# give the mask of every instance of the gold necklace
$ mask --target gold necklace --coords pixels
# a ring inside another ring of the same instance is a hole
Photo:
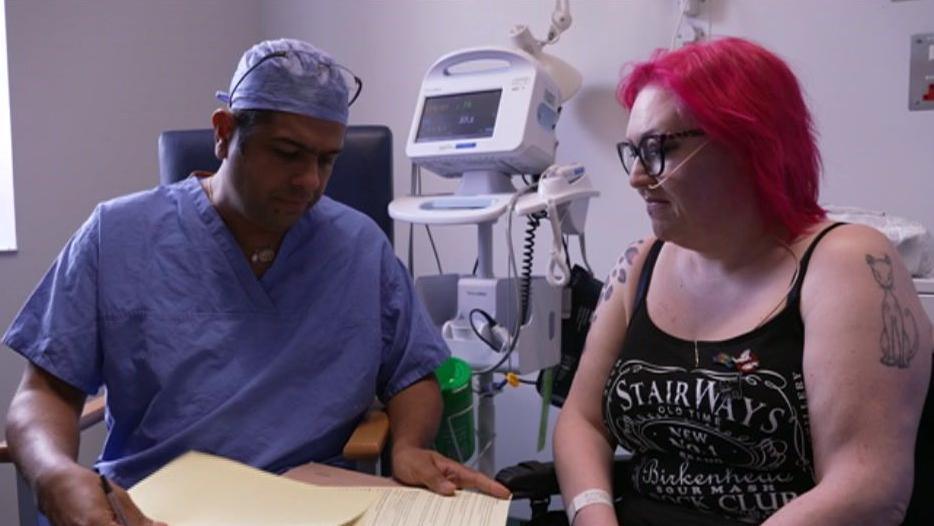
[[[758,328],[765,324],[780,307],[784,304],[796,283],[800,270],[800,262],[793,250],[789,245],[779,240],[780,245],[787,251],[792,258],[795,264],[795,268],[788,287],[785,293],[776,304],[756,325],[753,330]],[[694,367],[696,370],[699,366],[699,340],[693,340],[694,360]]]
[[[779,240],[781,247],[787,251],[792,258],[795,264],[795,268],[787,289],[783,296],[779,300],[776,304],[759,322],[754,328],[758,328],[771,318],[774,313],[784,304],[795,285],[800,271],[800,262],[792,248],[783,241]]]
[[[251,264],[256,265],[266,265],[271,263],[276,257],[276,250],[270,247],[261,247],[252,251],[248,258]],[[206,179],[204,188],[209,202],[212,206],[216,206],[213,197],[213,185],[212,183],[213,177],[211,177]]]

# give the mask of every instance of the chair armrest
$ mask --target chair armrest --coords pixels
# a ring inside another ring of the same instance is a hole
[[[508,488],[513,495],[513,500],[528,499],[532,501],[546,499],[553,495],[560,494],[560,490],[554,464],[553,462],[526,461],[500,470],[495,476],[496,480]],[[612,468],[613,482],[614,488],[618,487],[630,478],[630,464],[631,456],[628,452],[615,457]]]
[[[79,419],[79,429],[82,431],[102,421],[104,417],[106,401],[104,395],[99,395],[92,398],[85,403],[82,413]]]
[[[343,456],[347,459],[357,461],[378,459],[386,443],[389,432],[389,421],[388,416],[384,411],[373,409],[366,414],[364,418],[356,428],[343,449]]]
[[[103,420],[105,409],[105,395],[100,395],[87,400],[79,418],[79,429],[83,431]],[[6,441],[0,442],[0,464],[7,463],[11,463],[12,459]]]
[[[560,490],[553,462],[526,461],[500,470],[495,476],[495,479],[508,488],[513,495],[513,500],[526,499],[535,500],[548,497],[551,495],[558,494]]]

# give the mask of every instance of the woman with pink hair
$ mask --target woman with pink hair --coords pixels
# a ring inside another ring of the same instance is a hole
[[[554,433],[556,466],[570,520],[575,526],[618,524],[625,526],[714,524],[831,525],[920,523],[928,518],[934,465],[919,470],[920,454],[915,454],[919,429],[930,427],[931,403],[924,404],[931,377],[932,331],[907,271],[887,238],[869,227],[828,222],[818,200],[820,161],[811,119],[796,77],[782,60],[757,44],[737,38],[726,38],[657,54],[632,68],[619,84],[618,99],[630,112],[626,136],[616,147],[631,186],[644,198],[653,234],[626,247],[608,277],[577,374]],[[612,459],[617,444],[634,455],[613,486]]]

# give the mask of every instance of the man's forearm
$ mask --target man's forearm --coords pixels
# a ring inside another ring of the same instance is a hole
[[[433,442],[440,423],[443,405],[438,385],[436,379],[431,375],[413,384],[396,394],[387,404],[387,412],[389,416],[392,438],[393,450],[407,447],[428,448]]]
[[[34,368],[27,371],[20,386],[11,403],[7,417],[6,436],[13,459],[26,479],[34,485],[42,474],[59,467],[73,464],[77,458],[79,441],[79,417],[84,395],[71,387],[49,379],[47,374]]]

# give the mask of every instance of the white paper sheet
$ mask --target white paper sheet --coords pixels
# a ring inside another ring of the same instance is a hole
[[[401,487],[372,487],[366,489],[379,497],[361,518],[354,522],[355,526],[502,526],[506,524],[510,501],[499,499],[482,494],[468,491],[458,491],[455,497],[446,497],[422,489]]]

